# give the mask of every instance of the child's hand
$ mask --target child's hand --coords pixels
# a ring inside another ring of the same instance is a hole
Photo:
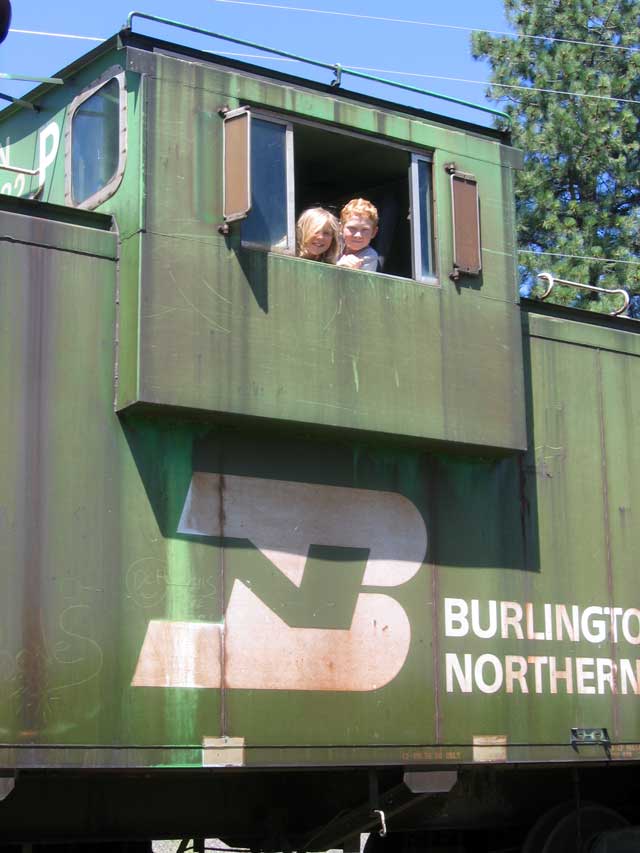
[[[362,265],[365,259],[358,258],[354,255],[344,255],[337,261],[337,265],[352,269],[359,269]]]

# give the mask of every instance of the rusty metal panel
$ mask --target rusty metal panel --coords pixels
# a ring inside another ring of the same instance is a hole
[[[0,385],[4,402],[0,416],[0,482],[3,624],[1,638],[0,717],[5,739],[19,744],[39,741],[51,720],[68,720],[72,740],[82,729],[87,736],[101,687],[115,687],[113,663],[104,660],[105,643],[97,644],[93,635],[99,621],[89,601],[103,589],[102,605],[108,610],[114,603],[101,578],[114,571],[112,556],[95,545],[104,538],[117,542],[118,526],[113,503],[113,436],[90,426],[112,389],[116,235],[72,224],[50,223],[41,216],[33,219],[0,213],[4,243],[0,255]],[[101,671],[106,679],[101,685],[97,676]],[[98,493],[95,482],[103,483]]]
[[[478,186],[476,178],[469,174],[454,172],[451,176],[451,184],[453,223],[454,269],[469,275],[478,275],[482,268],[482,258],[480,238],[480,224]]]
[[[224,196],[223,213],[225,221],[230,222],[246,218],[251,208],[251,161],[250,157],[251,135],[251,115],[248,109],[244,108],[228,112],[223,119],[223,147],[224,177],[223,192]]]

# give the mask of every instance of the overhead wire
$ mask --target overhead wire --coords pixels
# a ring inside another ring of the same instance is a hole
[[[530,254],[536,256],[545,256],[578,260],[597,261],[608,262],[616,264],[630,265],[635,266],[640,266],[640,261],[626,260],[596,256],[574,255],[576,254],[548,252],[523,249],[518,249],[518,254]]]
[[[95,42],[103,42],[105,38],[87,36],[74,34],[56,33],[12,28],[8,31],[11,33],[42,36],[90,41]]]
[[[606,44],[590,41],[555,37],[536,34],[516,33],[508,31],[488,30],[481,27],[472,27],[382,16],[378,16],[332,10],[310,8],[260,2],[253,0],[213,0],[213,2],[254,7],[328,15],[389,23],[407,24],[417,26],[472,32],[480,31],[495,35],[572,44],[634,52],[640,52],[640,47],[631,46]]]
[[[518,91],[558,95],[629,104],[640,104],[639,100],[622,98],[613,96],[529,86],[525,86],[478,80],[394,69],[383,69],[365,66],[350,65],[343,66],[345,70],[349,68],[360,71],[450,82],[494,87]],[[37,31],[13,29],[9,32],[32,35],[84,40],[95,42],[103,42],[103,38],[72,34],[56,33]],[[262,54],[252,54],[224,51],[215,51],[219,55],[241,58],[263,59]],[[298,60],[289,58],[275,57],[270,61],[298,62]],[[214,0],[214,2],[232,2],[232,0]]]
[[[491,85],[503,88],[569,96],[591,98],[636,104],[640,103],[632,99],[625,99],[595,94],[494,83],[484,81],[398,70],[381,69],[362,66],[349,66],[356,70],[445,81],[481,85]],[[436,24],[377,16],[368,16],[334,11],[309,9],[300,7],[287,7],[279,5],[254,2],[250,0],[213,0],[213,2],[229,3],[279,9],[340,15],[350,17],[401,23],[405,23],[459,30],[474,31],[474,28],[451,25]],[[571,259],[597,261],[636,266],[640,266],[640,261],[634,261],[618,259],[519,249],[518,253]],[[77,34],[59,33],[12,28],[10,32],[19,34],[90,41],[95,42],[104,42],[104,38]],[[263,55],[224,51],[218,54],[233,57],[262,59]],[[610,45],[600,45],[590,42],[583,42],[540,36],[529,36],[535,38],[605,47],[619,47]],[[279,56],[278,61],[296,62],[297,60]],[[486,31],[494,34],[509,35],[519,35],[511,33],[501,33],[497,31]],[[639,50],[635,48],[622,48],[629,50]]]

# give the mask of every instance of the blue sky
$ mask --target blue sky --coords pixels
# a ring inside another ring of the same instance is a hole
[[[119,30],[132,9],[174,19],[325,62],[353,66],[418,87],[485,104],[483,81],[488,77],[488,64],[472,60],[470,53],[470,28],[508,31],[501,0],[452,0],[448,3],[434,3],[417,0],[366,0],[267,0],[263,3],[232,0],[184,0],[179,4],[165,0],[138,0],[112,0],[108,3],[73,0],[47,4],[42,0],[13,0],[12,30],[0,49],[0,72],[19,75],[49,76],[95,46],[96,42],[18,32],[22,30],[105,38]],[[421,96],[382,89],[347,77],[343,86],[486,124],[491,124],[491,118]],[[138,20],[133,29],[217,52],[256,54],[252,50],[215,40],[205,39]],[[329,83],[332,74],[281,60],[264,60],[265,65]],[[1,80],[0,91],[17,97],[34,85]],[[251,55],[247,61],[262,63]],[[438,78],[458,78],[467,82]]]

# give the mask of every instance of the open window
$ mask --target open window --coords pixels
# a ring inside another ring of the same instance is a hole
[[[433,200],[430,157],[425,154],[417,154],[401,146],[379,142],[367,137],[339,130],[331,130],[301,121],[289,121],[265,114],[252,114],[250,134],[244,137],[249,145],[251,204],[241,225],[242,245],[295,254],[295,221],[302,211],[313,206],[323,206],[338,216],[343,205],[352,198],[361,197],[369,200],[378,208],[380,229],[372,244],[379,254],[382,273],[436,283],[435,256],[433,242]],[[232,186],[225,186],[225,213]],[[225,124],[225,150],[230,151],[230,147]],[[225,156],[225,176],[228,168]]]
[[[70,106],[65,133],[65,199],[68,204],[87,209],[95,208],[111,196],[117,189],[124,173],[126,154],[126,95],[124,71],[118,67],[110,69],[88,89],[75,98]]]

